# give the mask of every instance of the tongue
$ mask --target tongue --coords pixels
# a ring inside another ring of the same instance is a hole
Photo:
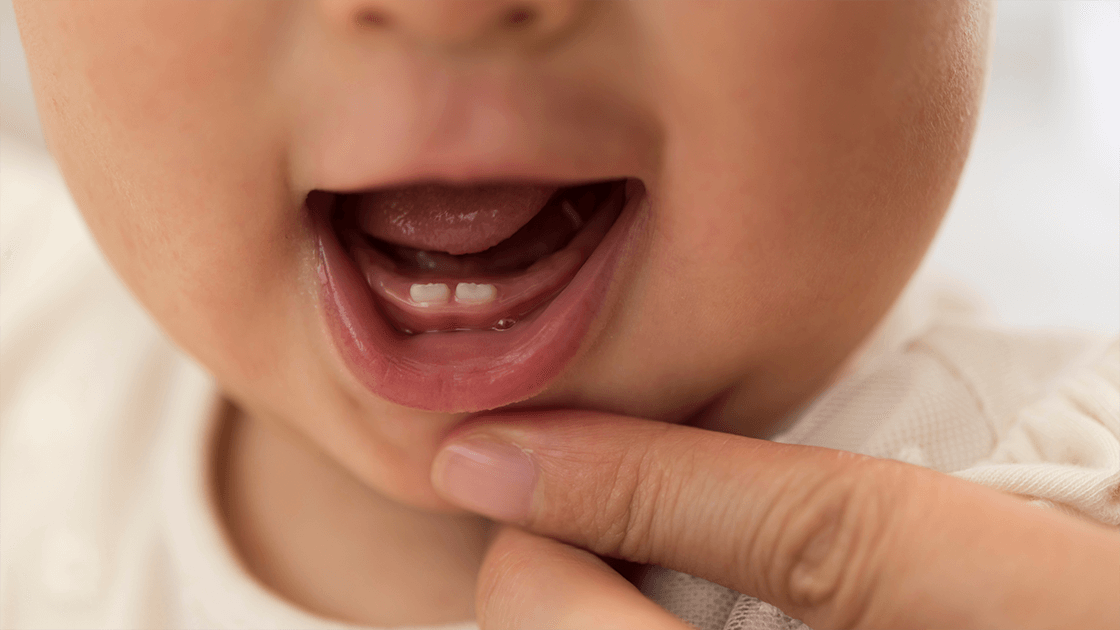
[[[550,186],[514,185],[461,187],[433,184],[425,184],[365,193],[357,196],[356,203],[358,226],[366,233],[383,241],[421,250],[438,251],[458,255],[482,252],[509,238],[538,213],[558,188]]]

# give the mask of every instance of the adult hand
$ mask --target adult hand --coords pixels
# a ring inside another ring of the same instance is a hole
[[[535,412],[491,415],[473,420],[448,437],[433,465],[433,482],[444,497],[459,506],[518,527],[503,528],[489,551],[479,578],[477,612],[482,628],[598,628],[685,629],[686,625],[653,603],[594,554],[667,567],[704,578],[766,601],[813,627],[1094,628],[1120,628],[1120,533],[1103,526],[1028,505],[1022,500],[927,469],[823,448],[785,445],[686,427],[590,412]]]

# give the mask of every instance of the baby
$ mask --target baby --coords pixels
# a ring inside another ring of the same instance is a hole
[[[140,313],[72,227],[62,199],[5,197],[4,288],[27,298],[4,306],[2,627],[225,628],[475,627],[475,587],[495,524],[449,500],[456,488],[433,486],[432,466],[444,440],[476,412],[507,408],[587,410],[892,458],[950,473],[1112,525],[1120,524],[1116,344],[1087,337],[1007,334],[972,322],[958,297],[916,288],[900,299],[944,215],[965,160],[983,89],[990,9],[976,2],[469,2],[362,0],[246,2],[16,2],[16,9],[48,146],[99,249],[147,314]],[[646,594],[697,627],[722,629],[749,618],[796,624],[755,599],[659,568],[639,581]],[[1104,404],[1084,406],[1062,393],[1089,387]],[[16,177],[5,161],[5,194]]]

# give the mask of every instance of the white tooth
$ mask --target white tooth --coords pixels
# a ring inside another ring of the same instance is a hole
[[[439,283],[432,283],[428,284],[412,284],[410,288],[410,296],[413,302],[421,305],[442,304],[448,302],[450,297],[450,291],[447,284]]]
[[[482,304],[490,302],[494,300],[496,296],[496,289],[494,285],[490,284],[460,283],[456,285],[455,295],[456,301],[461,303],[476,304]]]

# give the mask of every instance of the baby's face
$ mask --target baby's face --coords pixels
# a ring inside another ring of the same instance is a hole
[[[120,275],[177,342],[209,368],[246,413],[292,428],[374,489],[417,506],[441,507],[428,484],[429,463],[440,438],[469,412],[517,404],[591,408],[678,422],[706,413],[729,425],[764,424],[789,412],[819,388],[882,316],[915,268],[941,220],[965,157],[981,91],[989,12],[973,3],[605,2],[158,2],[17,2],[17,10],[48,142],[91,229]]]

